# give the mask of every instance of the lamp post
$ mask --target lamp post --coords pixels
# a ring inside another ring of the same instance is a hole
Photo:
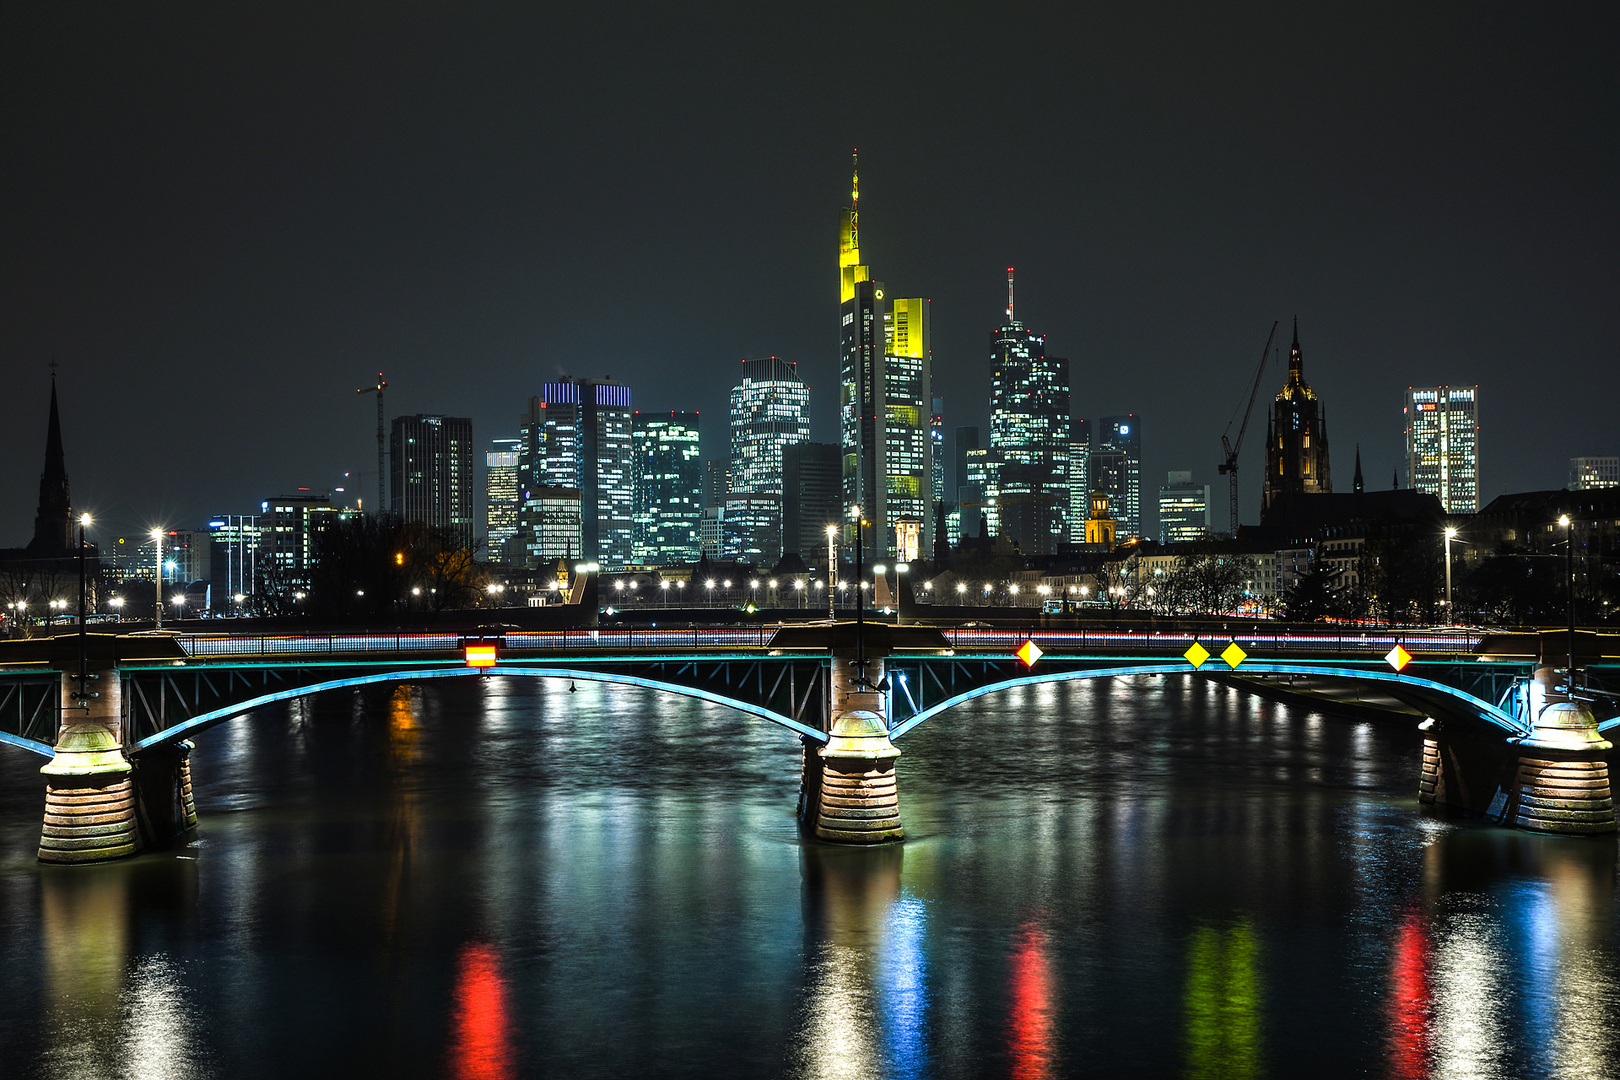
[[[155,575],[155,629],[162,630],[162,617],[163,599],[162,592],[163,584],[161,547],[163,531],[161,527],[156,527],[151,530],[150,534],[156,544],[154,569]]]
[[[835,611],[836,554],[835,544],[836,540],[837,526],[829,524],[826,528],[826,533],[828,545],[828,586],[829,620],[835,620],[836,616]]]
[[[78,624],[79,667],[76,691],[73,696],[76,702],[87,709],[89,703],[86,624],[86,530],[92,520],[90,514],[82,514],[79,520],[79,542],[78,561],[79,581],[78,604]]]
[[[1567,603],[1568,639],[1568,664],[1566,680],[1566,692],[1570,700],[1574,701],[1575,679],[1575,585],[1573,539],[1573,518],[1568,514],[1562,514],[1558,523],[1566,528]]]
[[[1458,531],[1454,526],[1448,526],[1444,529],[1445,549],[1445,573],[1446,607],[1447,625],[1455,625],[1453,609],[1452,584],[1452,569],[1450,551],[1451,541],[1455,539]]]

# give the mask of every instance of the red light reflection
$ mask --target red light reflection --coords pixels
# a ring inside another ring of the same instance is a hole
[[[1432,946],[1422,915],[1413,911],[1405,917],[1397,933],[1392,955],[1390,992],[1387,1009],[1391,1045],[1390,1074],[1393,1080],[1426,1080],[1429,1076],[1429,1036],[1433,1005],[1429,980]]]
[[[1011,1075],[1017,1080],[1042,1080],[1055,1075],[1052,1016],[1054,991],[1048,940],[1044,929],[1033,923],[1025,923],[1021,930],[1012,955],[1011,1006],[1009,1049],[1011,1060]]]
[[[454,1042],[450,1051],[451,1074],[459,1080],[492,1080],[516,1076],[516,1070],[511,1041],[510,1020],[506,987],[495,951],[485,944],[470,943],[463,948],[459,961],[454,1006]]]

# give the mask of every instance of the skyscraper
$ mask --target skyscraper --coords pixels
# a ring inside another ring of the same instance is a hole
[[[1035,334],[1014,316],[1013,269],[1009,267],[1006,321],[991,334],[991,419],[990,448],[999,474],[996,494],[1000,531],[1018,540],[1026,554],[1050,554],[1068,537],[1070,425],[1070,392],[1068,360],[1046,356],[1044,336]]]
[[[1303,362],[1298,337],[1296,320],[1290,353],[1288,382],[1276,396],[1268,424],[1263,509],[1268,508],[1277,496],[1287,493],[1319,494],[1332,492],[1329,464],[1328,441],[1322,404],[1303,378]]]
[[[748,497],[725,515],[740,531],[740,544],[745,558],[774,561],[780,558],[782,543],[780,512],[782,488],[782,452],[786,447],[809,439],[808,388],[797,376],[796,364],[773,357],[743,361],[741,382],[731,391],[730,441],[731,477],[727,505],[731,508],[733,498]],[[775,496],[774,501],[760,496]],[[774,519],[770,507],[776,507]]]
[[[699,413],[677,412],[649,414],[635,413],[633,439],[635,465],[634,560],[638,565],[698,561],[702,507],[702,462],[699,445]]]
[[[818,555],[824,556],[826,541],[825,526],[840,522],[840,448],[831,444],[803,442],[785,448],[783,454],[783,551],[798,553],[807,563],[818,563]]]
[[[1091,421],[1084,419],[1073,419],[1071,427],[1071,438],[1068,469],[1069,493],[1069,541],[1078,544],[1085,542],[1085,524],[1089,515],[1089,496],[1092,490],[1091,453]]]
[[[463,549],[474,546],[474,503],[475,475],[472,426],[471,419],[420,414],[394,418],[392,429],[390,469],[391,475],[391,511],[407,522],[421,522],[449,533]]]
[[[632,562],[634,503],[631,391],[628,386],[592,378],[544,383],[542,395],[531,398],[529,410],[522,419],[521,436],[524,443],[518,476],[525,495],[518,528],[528,536],[539,536],[539,504],[532,505],[540,488],[577,489],[581,499],[581,555],[613,571]]]
[[[523,441],[515,439],[492,439],[493,450],[486,451],[486,529],[488,554],[491,559],[499,561],[505,559],[505,546],[518,532],[518,514],[520,502],[519,469]]]
[[[1110,511],[1117,522],[1117,536],[1121,542],[1142,537],[1140,489],[1141,485],[1141,440],[1140,419],[1133,414],[1101,417],[1091,458],[1091,485],[1094,492],[1099,491],[1109,495]]]
[[[932,398],[930,426],[930,438],[933,484],[932,501],[936,504],[942,501],[948,501],[945,477],[945,468],[944,399],[935,394]]]
[[[932,368],[929,300],[917,298],[887,300],[882,283],[871,279],[870,268],[860,262],[857,172],[850,207],[843,211],[839,249],[841,362],[840,443],[843,454],[842,496],[845,513],[858,504],[871,527],[865,537],[874,557],[917,558],[931,543],[932,444],[931,440]]]
[[[1167,484],[1159,486],[1158,501],[1158,529],[1160,543],[1173,543],[1197,540],[1210,532],[1210,490],[1208,485],[1194,485],[1191,471],[1170,471],[1167,476]]]
[[[1589,456],[1570,458],[1568,486],[1570,491],[1606,488],[1620,486],[1620,456]]]
[[[1408,388],[1404,408],[1409,488],[1437,496],[1448,514],[1469,514],[1478,512],[1478,440],[1477,387],[1460,388],[1440,387]]]
[[[260,527],[257,515],[221,515],[210,520],[207,525],[209,536],[209,579],[213,587],[212,605],[215,611],[238,611],[251,608],[255,589]],[[235,599],[237,595],[244,597],[240,604]]]

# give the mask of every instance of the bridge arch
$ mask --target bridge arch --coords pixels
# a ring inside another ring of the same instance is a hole
[[[391,682],[414,682],[426,680],[471,677],[537,677],[626,685],[666,692],[715,704],[771,722],[798,735],[825,742],[828,737],[825,733],[767,708],[694,687],[632,675],[585,669],[546,667],[501,666],[481,670],[462,666],[452,668],[382,672],[331,680],[280,690],[199,714],[139,741],[130,748],[130,754],[138,754],[159,745],[185,738],[264,706],[325,691]]]
[[[1463,712],[1471,717],[1491,724],[1514,736],[1528,735],[1528,728],[1496,706],[1462,690],[1442,683],[1396,672],[1311,664],[1248,662],[1243,665],[1243,673],[1303,675],[1396,684],[1405,689],[1421,691],[1425,697],[1438,693],[1460,705]],[[1089,669],[1057,671],[1013,677],[970,689],[938,702],[913,714],[891,730],[890,738],[898,738],[926,721],[967,701],[1014,687],[1060,682],[1141,675],[1198,674],[1180,661]]]

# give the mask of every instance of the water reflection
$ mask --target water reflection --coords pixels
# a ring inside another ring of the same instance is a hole
[[[458,1080],[498,1080],[516,1075],[507,987],[496,951],[487,944],[469,943],[463,947],[458,961],[452,1022],[451,1073]]]
[[[1019,1080],[1044,1080],[1058,1074],[1055,1067],[1054,1022],[1055,999],[1051,941],[1042,916],[1026,921],[1018,930],[1011,958],[1011,983],[1009,1029],[1009,1047],[1012,1075]]]
[[[1224,928],[1201,926],[1194,930],[1189,940],[1184,1015],[1188,1078],[1195,1080],[1244,1080],[1261,1075],[1261,1000],[1257,939],[1252,925],[1245,919]]]
[[[1432,959],[1432,945],[1425,916],[1414,910],[1406,915],[1397,931],[1391,957],[1390,992],[1386,1002],[1386,1019],[1390,1033],[1390,1074],[1393,1080],[1425,1080],[1429,1075],[1430,1038],[1433,1004],[1429,976]]]
[[[196,897],[195,862],[183,859],[160,857],[102,866],[47,869],[40,874],[39,914],[44,966],[42,1075],[55,1078],[120,1077],[181,1080],[206,1074],[198,1020],[182,967],[158,951],[132,957],[131,927],[139,914],[189,914]]]
[[[921,979],[921,940],[901,935],[899,949],[882,964],[884,947],[890,943],[891,912],[899,898],[903,850],[898,844],[874,849],[846,849],[807,843],[802,849],[802,901],[807,969],[799,1019],[790,1058],[796,1075],[807,1078],[923,1074],[924,1050],[918,1038],[927,1006]],[[887,1016],[889,1003],[878,996],[876,974],[881,964],[888,971],[887,983],[911,984],[916,991],[906,1020],[885,1041],[880,1016]],[[902,921],[901,929],[915,933],[921,925]],[[904,969],[904,957],[911,956],[913,967]]]

